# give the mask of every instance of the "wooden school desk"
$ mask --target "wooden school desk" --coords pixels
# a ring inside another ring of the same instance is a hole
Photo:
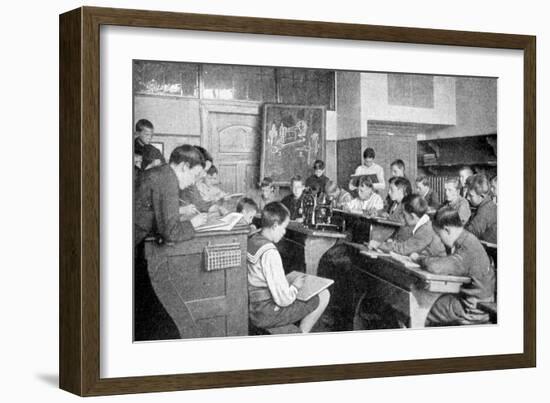
[[[340,239],[345,239],[347,235],[339,232],[312,229],[305,227],[302,223],[290,222],[286,230],[285,236],[277,245],[283,261],[283,265],[287,273],[295,270],[304,272],[310,274],[316,275],[319,262],[324,253],[329,249]]]
[[[153,241],[147,241],[145,247],[145,255],[148,262],[148,270],[154,292],[178,328],[181,338],[212,337],[248,335],[248,299],[246,258],[248,226],[241,222],[230,231],[198,232],[193,239],[173,244],[159,245]],[[212,251],[221,245],[230,245],[229,249],[233,251],[233,259],[228,260],[229,263],[222,262],[221,266],[232,266],[226,268],[207,270],[205,247]]]
[[[360,306],[363,298],[378,299],[395,310],[402,317],[406,319],[405,326],[413,328],[424,327],[427,316],[433,304],[442,294],[459,292],[462,285],[471,281],[469,277],[442,275],[433,274],[419,268],[408,268],[404,264],[389,257],[381,257],[373,258],[369,256],[365,250],[357,250],[357,254],[354,260],[354,269],[356,273],[358,287],[355,296],[356,306]]]
[[[334,220],[340,220],[344,222],[345,229],[349,236],[351,241],[358,243],[367,242],[373,239],[383,241],[390,237],[396,230],[404,225],[401,223],[378,217],[367,217],[361,214],[354,213],[343,211],[344,210],[333,209],[333,214]]]

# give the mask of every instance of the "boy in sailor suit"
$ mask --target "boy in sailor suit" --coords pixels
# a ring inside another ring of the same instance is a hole
[[[289,211],[284,205],[278,202],[272,202],[265,206],[262,212],[261,224],[262,230],[251,237],[248,242],[247,259],[249,299],[249,314],[251,323],[256,327],[265,329],[284,326],[299,322],[299,328],[304,333],[309,333],[324,311],[329,301],[330,295],[327,289],[305,302],[296,299],[298,291],[303,285],[304,277],[299,277],[290,285],[286,279],[281,257],[275,245],[284,235],[289,222]]]

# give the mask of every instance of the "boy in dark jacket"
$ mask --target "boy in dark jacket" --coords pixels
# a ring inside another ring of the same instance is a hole
[[[441,326],[479,324],[489,323],[489,315],[477,308],[477,303],[481,301],[494,301],[495,283],[495,271],[484,248],[478,239],[468,231],[464,229],[461,220],[457,211],[450,207],[444,207],[437,212],[433,224],[436,231],[445,245],[453,251],[451,255],[444,257],[419,257],[415,259],[428,271],[435,274],[465,276],[471,278],[471,282],[462,286],[459,294],[444,294],[433,304],[427,319],[427,326]]]
[[[388,252],[392,251],[399,254],[408,256],[413,253],[424,254],[431,256],[446,256],[445,248],[440,238],[434,231],[429,216],[426,214],[428,207],[426,200],[417,194],[408,195],[402,200],[405,222],[407,226],[412,227],[412,235],[407,239],[400,241],[396,241],[388,240],[382,243],[374,240],[370,241],[369,246],[372,248],[378,248],[384,252]]]

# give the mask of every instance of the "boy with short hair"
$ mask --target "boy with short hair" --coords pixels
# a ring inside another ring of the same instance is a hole
[[[292,193],[283,198],[280,202],[290,211],[290,220],[302,220],[302,203],[303,193],[305,188],[303,178],[299,175],[293,176],[290,182]]]
[[[275,187],[273,181],[272,177],[264,177],[259,185],[260,191],[255,200],[258,206],[259,210],[263,210],[264,207],[271,202],[276,201]]]
[[[378,193],[374,193],[373,184],[367,176],[363,176],[359,178],[357,194],[358,192],[358,197],[354,199],[345,206],[344,209],[351,212],[359,214],[365,214],[371,216],[375,216],[379,211],[383,210],[384,205],[381,197]]]
[[[325,191],[324,190],[329,179],[325,174],[325,162],[321,160],[316,160],[313,165],[314,174],[307,178],[305,183],[305,187],[309,187],[312,191],[317,188],[316,194],[320,192]]]
[[[466,184],[466,180],[471,176],[473,175],[473,169],[469,166],[463,166],[459,171],[460,193],[460,195],[464,198],[466,198],[468,191]]]
[[[206,174],[202,180],[196,184],[197,188],[199,191],[200,195],[205,202],[217,202],[225,198],[228,194],[219,188],[218,170],[215,165],[211,165],[209,169],[206,172]]]
[[[445,206],[437,212],[433,223],[434,229],[444,243],[454,253],[445,257],[419,257],[415,259],[428,271],[437,274],[471,277],[471,282],[462,286],[459,294],[444,294],[433,305],[427,319],[427,326],[464,325],[489,323],[489,315],[476,307],[479,301],[489,302],[494,301],[495,284],[495,271],[483,246],[475,236],[463,228],[462,221],[457,211],[451,207]]]
[[[400,159],[395,159],[390,165],[390,169],[392,177],[405,177],[405,165],[404,161]]]
[[[434,190],[430,188],[430,185],[427,177],[423,176],[419,176],[421,177],[416,178],[416,187],[417,193],[425,199],[430,209],[437,210],[440,206],[438,193]]]
[[[471,218],[465,228],[471,233],[483,241],[495,244],[497,243],[497,207],[491,198],[489,186],[489,182],[484,174],[476,174],[469,177],[466,181],[466,187],[468,190],[468,199],[471,204],[477,208],[475,214]]]
[[[369,147],[364,150],[363,155],[363,165],[358,166],[355,171],[353,176],[372,175],[376,175],[378,183],[373,183],[373,188],[378,191],[385,189],[384,171],[382,167],[374,162],[375,156],[376,155],[374,149]],[[357,189],[357,185],[356,180],[352,178],[349,184],[349,189],[353,191]]]
[[[325,188],[325,192],[328,198],[330,199],[332,208],[342,209],[346,206],[352,201],[352,197],[350,193],[343,189],[338,186],[336,182],[329,180]]]
[[[457,211],[459,215],[463,225],[465,225],[469,221],[471,214],[470,206],[467,200],[460,195],[460,183],[459,179],[454,178],[450,178],[445,181],[444,185],[446,202],[445,204],[453,208]]]
[[[445,256],[446,252],[441,240],[434,231],[429,216],[427,215],[428,205],[425,199],[420,194],[412,194],[404,197],[402,201],[404,212],[404,217],[406,225],[413,228],[411,237],[405,240],[394,242],[390,240],[381,243],[375,240],[371,240],[368,245],[372,248],[378,248],[384,252],[388,252],[392,251],[399,254],[408,256],[414,253],[423,253],[432,256]]]
[[[241,213],[245,222],[249,225],[251,230],[251,234],[257,231],[256,226],[252,223],[258,211],[258,207],[254,200],[248,197],[244,197],[237,202],[236,208],[236,212]]]
[[[329,301],[330,295],[327,289],[305,302],[296,299],[299,290],[303,285],[304,279],[301,275],[290,285],[286,279],[281,257],[275,245],[281,240],[285,233],[290,220],[288,209],[282,204],[278,202],[272,202],[265,206],[262,212],[261,224],[262,230],[254,235],[248,240],[247,257],[250,322],[256,327],[265,329],[284,326],[295,323],[300,322],[299,328],[304,333],[309,333],[326,308]]]
[[[161,152],[157,148],[150,144],[154,134],[154,126],[148,119],[141,119],[137,121],[135,128],[134,152],[142,156],[141,169],[146,170],[156,166],[162,165],[166,163],[165,159]]]

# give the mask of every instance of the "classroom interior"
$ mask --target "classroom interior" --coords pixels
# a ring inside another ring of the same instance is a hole
[[[497,79],[493,77],[473,77],[307,69],[297,68],[241,66],[135,60],[133,67],[133,123],[144,118],[154,124],[152,143],[168,161],[173,150],[183,144],[200,145],[209,151],[218,170],[219,187],[228,193],[257,194],[262,177],[262,150],[265,104],[320,106],[325,110],[323,150],[326,176],[343,188],[347,188],[350,177],[362,162],[365,148],[373,148],[376,152],[375,162],[383,168],[386,180],[392,176],[390,164],[399,158],[405,165],[405,174],[414,185],[415,177],[426,177],[432,189],[437,191],[440,204],[445,202],[445,181],[458,176],[459,170],[466,165],[489,178],[497,175]],[[160,269],[151,280],[161,305],[177,326],[182,338],[294,333],[292,328],[268,329],[268,333],[250,329],[246,297],[246,258],[247,230],[238,226],[230,233],[200,234],[191,241],[169,246],[148,242],[144,251],[150,266],[166,268],[161,280]],[[381,327],[422,327],[429,308],[442,292],[441,285],[451,283],[457,293],[464,281],[399,272],[396,268],[379,268],[377,273],[357,276],[355,287],[373,288],[372,277],[380,281],[374,294],[379,299],[394,298],[400,311],[390,325],[376,318],[368,323],[382,323]],[[320,261],[328,250],[341,242],[364,243],[363,235],[373,231],[373,222],[363,217],[346,216],[348,228],[356,232],[351,237],[300,226],[290,227],[279,245],[286,271],[295,270],[315,275]],[[235,245],[240,252],[236,265],[241,270],[205,270],[205,251],[210,244]],[[365,314],[359,316],[359,308],[365,305],[365,290],[354,295],[347,330],[365,330]],[[282,198],[292,192],[289,183],[276,185],[277,198]],[[352,264],[360,265],[363,258],[356,249]],[[496,266],[496,244],[487,250]],[[380,192],[384,199],[387,195],[387,187]],[[166,292],[168,282],[172,291]]]

